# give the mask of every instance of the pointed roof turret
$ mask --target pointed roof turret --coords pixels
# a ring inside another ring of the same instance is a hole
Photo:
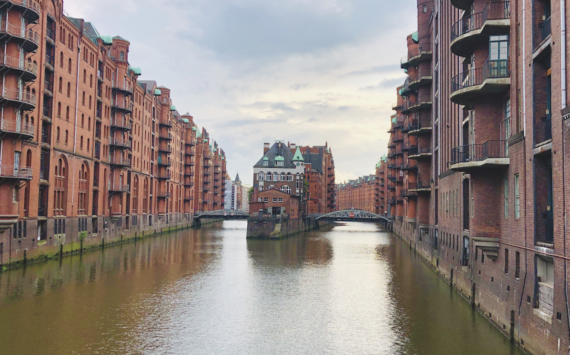
[[[299,147],[297,147],[297,149],[294,155],[292,160],[293,162],[298,161],[304,161],[301,151]]]
[[[241,181],[239,177],[239,173],[236,174],[235,182],[240,182]]]

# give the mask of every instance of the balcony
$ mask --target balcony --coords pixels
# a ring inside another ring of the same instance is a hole
[[[122,156],[114,156],[110,158],[110,164],[115,167],[130,167],[131,165],[131,159],[122,157]]]
[[[431,190],[431,184],[429,180],[425,180],[427,181],[409,182],[408,185],[408,190],[411,192],[419,193],[424,192],[430,192]]]
[[[159,174],[157,176],[158,179],[163,180],[170,180],[171,178],[171,173],[170,171],[167,171],[163,172],[159,172]]]
[[[111,86],[112,86],[113,93],[114,92],[120,92],[124,94],[125,96],[129,96],[133,94],[133,88],[131,84],[125,81],[121,83],[122,82],[117,82],[113,81]]]
[[[111,107],[113,111],[121,111],[127,113],[132,113],[133,108],[133,104],[132,102],[128,103],[119,101],[118,100],[114,100],[111,104]]]
[[[404,103],[402,107],[402,113],[405,114],[409,114],[417,112],[424,109],[428,109],[432,107],[432,102],[430,101],[425,101],[427,100],[431,100],[431,96],[428,97],[424,99],[424,98],[417,97],[416,102],[412,102],[412,101],[408,99],[404,100]]]
[[[3,119],[0,125],[0,132],[10,134],[16,135],[20,136],[25,139],[32,139],[35,134],[35,126],[30,124],[26,124],[26,123]]]
[[[401,68],[406,69],[410,67],[416,67],[421,61],[428,60],[432,58],[432,46],[430,42],[430,38],[425,40],[429,43],[423,43],[412,49],[408,51],[408,56],[401,60]]]
[[[432,154],[432,150],[431,148],[419,147],[415,146],[417,147],[411,147],[408,154],[408,159],[419,160],[424,159],[428,160],[431,159]]]
[[[188,181],[189,182],[184,182],[184,186],[187,187],[192,187],[194,186],[194,182]]]
[[[536,120],[535,119],[533,132],[534,136],[534,147],[543,146],[552,140],[552,121],[550,116],[545,116],[541,118]]]
[[[172,127],[172,123],[168,120],[162,121],[163,120],[159,121],[159,126],[168,127]]]
[[[159,145],[158,152],[160,153],[164,153],[168,154],[172,153],[172,148],[170,146],[164,147],[160,147]]]
[[[495,140],[491,141],[488,141],[482,144],[476,144],[460,146],[452,149],[451,156],[450,169],[456,171],[469,172],[478,169],[494,169],[508,167],[510,160],[507,155],[506,150],[508,142],[504,140]]]
[[[185,201],[191,201],[193,200],[193,196],[189,196],[185,195],[184,198]]]
[[[506,91],[510,88],[510,60],[488,60],[482,68],[472,69],[455,76],[452,80],[452,91],[450,98],[452,102],[462,105],[466,105],[470,104],[472,100],[480,97],[500,94]]]
[[[195,156],[195,151],[192,149],[186,149],[185,154],[187,156],[191,156],[189,157]]]
[[[417,198],[417,192],[407,189],[402,189],[400,192],[400,197],[407,198]]]
[[[159,198],[162,199],[169,198],[170,196],[170,192],[164,191],[158,191],[156,195],[158,199]]]
[[[164,166],[168,167],[171,166],[171,162],[170,159],[162,159],[159,155],[158,160],[158,165],[160,166]]]
[[[50,71],[52,72],[54,71],[55,61],[55,56],[46,53],[45,64],[45,68]]]
[[[112,129],[113,128],[128,131],[132,130],[132,124],[129,120],[122,118],[124,119],[117,119],[116,117],[112,118],[110,124]]]
[[[411,136],[418,136],[426,134],[431,134],[432,130],[432,126],[431,119],[427,119],[425,120],[414,120],[410,123],[409,124],[408,131],[408,135]]]
[[[44,80],[44,95],[45,95],[51,98],[52,96],[53,98],[53,82],[49,80]]]
[[[451,4],[455,7],[462,10],[469,10],[472,4],[473,4],[473,0],[450,0]]]
[[[194,140],[189,140],[191,141],[186,141],[185,144],[187,146],[193,147],[196,144]]]
[[[3,40],[7,40],[7,36],[16,42],[21,45],[25,52],[35,52],[38,48],[40,40],[39,34],[31,29],[22,29],[21,26],[8,23],[3,20],[0,26],[0,34],[2,34]]]
[[[26,110],[32,110],[35,108],[37,101],[36,95],[29,92],[27,92],[23,89],[14,89],[2,88],[0,91],[0,103],[10,102],[15,103],[19,105],[21,109]]]
[[[33,175],[33,171],[31,167],[21,167],[13,165],[0,165],[0,178],[3,179],[29,180],[31,180]]]
[[[116,193],[125,193],[129,191],[130,191],[130,185],[126,184],[118,183],[111,183],[110,181],[109,186],[109,192]]]
[[[120,148],[130,149],[132,145],[131,141],[129,140],[124,139],[120,138],[112,138],[110,141],[110,146],[112,146]]]
[[[37,78],[38,66],[29,61],[25,60],[21,60],[18,58],[0,54],[0,67],[5,68],[16,71],[21,74],[23,81],[32,81]]]
[[[534,49],[535,51],[541,47],[551,35],[551,17],[549,17],[543,21],[539,23],[533,35],[534,35]]]
[[[159,137],[159,139],[168,140],[172,140],[172,134],[168,132],[169,133],[160,132]]]
[[[453,25],[451,31],[451,42],[450,47],[452,52],[459,56],[466,57],[470,56],[479,43],[489,42],[489,35],[504,35],[509,34],[510,28],[510,1],[504,2],[491,2],[486,4],[482,12],[465,17],[460,20]]]
[[[426,67],[421,66],[423,67],[419,67],[419,69],[417,73],[410,81],[409,86],[410,90],[417,91],[419,87],[432,84],[431,83],[433,78],[432,70],[432,66]]]
[[[184,175],[186,177],[194,177],[195,173],[194,175],[194,172],[185,172]]]

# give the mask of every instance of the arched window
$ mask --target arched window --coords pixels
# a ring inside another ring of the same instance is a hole
[[[60,54],[60,65],[63,69],[64,63],[64,55],[62,51]]]
[[[68,105],[66,108],[66,120],[69,121],[70,115],[70,109]]]
[[[91,128],[91,119],[92,118],[88,117],[88,130],[92,129]]]
[[[282,186],[280,190],[283,192],[288,193],[286,194],[291,194],[291,188],[287,185],[283,185],[285,186]]]
[[[87,147],[87,152],[91,151],[90,150],[90,140],[88,137],[87,142],[87,144],[86,149]]]
[[[59,142],[60,138],[60,127],[57,127],[56,130],[56,141]]]
[[[59,117],[61,117],[61,102],[58,102],[57,111],[58,118]]]
[[[282,172],[281,175],[281,179],[279,180],[284,181],[286,180],[286,176],[284,172]]]
[[[84,68],[83,75],[83,82],[85,85],[86,81],[86,71]]]
[[[63,87],[63,80],[61,76],[59,79],[59,92],[62,93]]]
[[[71,84],[69,81],[67,84],[67,97],[70,97],[71,89]]]
[[[265,174],[263,172],[259,172],[258,175],[258,181],[264,181]]]
[[[66,203],[67,201],[65,196],[67,188],[67,162],[63,156],[58,159],[55,169],[54,204],[54,215],[59,216],[65,216]]]
[[[91,73],[90,78],[90,88],[94,87],[93,86],[93,76]]]
[[[272,181],[272,173],[270,172],[268,172],[266,176],[266,181]]]
[[[89,106],[88,106],[90,110],[92,106],[92,97],[90,94],[89,99]]]
[[[66,130],[65,133],[65,143],[67,146],[68,142],[68,130]]]
[[[276,172],[274,172],[273,175],[273,181],[279,181],[279,174]]]
[[[68,63],[68,72],[71,73],[72,71],[72,62],[71,58],[69,58]]]
[[[79,179],[78,202],[78,212],[77,210],[78,215],[87,215],[87,201],[88,179],[88,169],[85,163],[83,163],[80,170],[79,175]]]
[[[84,125],[84,114],[82,114],[81,119],[81,126],[83,129]]]
[[[81,136],[80,139],[80,148],[82,151],[83,147],[83,136]]]
[[[292,181],[292,175],[293,174],[289,173],[287,175],[287,181],[290,181],[288,182]]]
[[[85,98],[86,96],[84,90],[82,93],[82,105],[85,106]]]

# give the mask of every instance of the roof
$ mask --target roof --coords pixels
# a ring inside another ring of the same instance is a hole
[[[129,41],[124,38],[123,38],[120,36],[114,36],[113,39],[116,39],[125,41],[130,43]]]
[[[417,31],[413,33],[412,32],[411,38],[412,36],[412,40],[416,43],[418,43],[418,33]]]
[[[277,142],[275,143],[254,166],[254,168],[259,168],[276,167],[275,161],[282,161],[285,163],[281,166],[280,164],[279,168],[295,168],[295,164],[293,162],[293,153],[286,144]],[[268,162],[268,165],[263,165],[264,160]]]
[[[304,161],[304,160],[303,156],[299,147],[297,147],[297,149],[292,159],[292,161]]]
[[[318,148],[318,153],[311,153],[310,150],[312,149],[308,149],[305,151],[307,152],[302,155],[303,161],[304,159],[305,164],[311,164],[312,171],[313,170],[314,170],[318,172],[323,173],[323,156],[324,158],[325,147],[316,147],[314,148]]]
[[[239,173],[237,173],[236,176],[235,180],[236,182],[240,182],[241,181],[239,177]],[[222,158],[223,160],[223,157]]]

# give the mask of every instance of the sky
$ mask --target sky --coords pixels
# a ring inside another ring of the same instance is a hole
[[[233,180],[238,171],[242,181],[251,185],[253,178],[253,165],[262,157],[264,142],[273,143],[277,140],[311,146],[328,144],[333,153],[337,183],[375,172],[375,165],[386,152],[392,106],[396,101],[396,86],[403,83],[405,75],[399,67],[400,58],[407,54],[405,37],[416,30],[416,2],[409,0],[291,0],[281,1],[259,0],[65,0],[67,16],[82,18],[93,23],[101,35],[120,36],[130,41],[129,63],[142,69],[140,80],[153,80],[172,90],[171,98],[181,114],[190,113],[199,127],[205,127],[226,153],[229,173]]]

